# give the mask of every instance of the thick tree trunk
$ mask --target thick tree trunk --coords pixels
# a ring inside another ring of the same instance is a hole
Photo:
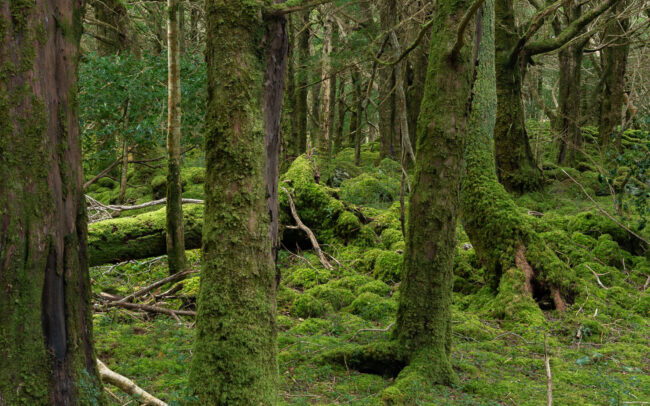
[[[166,242],[169,270],[171,274],[184,270],[186,265],[185,248],[183,224],[182,189],[180,172],[181,162],[181,95],[180,62],[179,14],[180,6],[180,0],[168,0],[168,113],[167,146],[168,170],[167,176],[166,229]]]
[[[86,215],[82,181],[81,156],[76,98],[79,45],[81,30],[82,2],[69,0],[38,0],[26,2],[1,2],[0,10],[0,67],[13,67],[10,75],[0,74],[0,287],[0,405],[76,405],[105,404],[102,387],[97,370],[93,344],[86,239]]]
[[[417,159],[407,227],[406,246],[395,335],[410,364],[400,374],[397,381],[410,382],[409,375],[423,375],[431,383],[450,384],[458,381],[451,365],[451,311],[454,255],[456,243],[456,229],[465,139],[467,130],[467,103],[469,99],[473,72],[472,47],[466,44],[457,54],[451,54],[457,35],[458,24],[472,4],[470,0],[450,1],[438,1],[435,7],[435,28],[432,34],[427,77],[417,130]]]
[[[208,102],[206,120],[206,202],[203,236],[203,263],[198,304],[196,345],[190,375],[190,383],[201,405],[275,405],[278,381],[276,312],[275,299],[278,274],[275,265],[277,247],[278,219],[277,203],[279,139],[281,107],[287,56],[287,37],[284,17],[262,17],[262,3],[254,3],[244,0],[209,0],[206,4],[207,37],[206,58],[208,69]]]
[[[603,88],[601,98],[599,129],[599,137],[601,145],[607,149],[611,146],[611,142],[614,138],[616,146],[620,151],[620,143],[622,138],[618,132],[619,126],[622,126],[624,119],[623,109],[625,105],[625,78],[629,48],[629,40],[625,34],[629,23],[628,19],[610,21],[605,31],[603,42],[611,45],[602,50],[603,80]],[[626,2],[622,2],[614,10],[619,12],[625,9]]]
[[[496,106],[498,88],[496,84],[494,42],[494,26],[492,16],[492,0],[486,0],[484,4],[483,27],[483,36],[479,53],[479,62],[473,94],[469,128],[470,129],[466,152],[466,173],[463,181],[461,197],[463,225],[486,271],[486,279],[498,293],[495,308],[497,315],[505,318],[521,320],[531,324],[540,325],[545,319],[533,298],[534,295],[541,295],[543,290],[548,292],[558,309],[563,309],[564,303],[560,295],[559,286],[567,286],[569,270],[546,245],[523,216],[511,196],[497,178],[494,156],[494,127],[497,119]]]
[[[519,39],[515,23],[513,0],[497,0],[495,4],[496,27],[495,31],[496,43],[496,80],[498,104],[495,131],[495,139],[497,174],[501,183],[510,191],[519,193],[540,188],[542,184],[542,173],[536,162],[531,150],[525,124],[525,116],[522,95],[522,75],[525,69],[525,57],[520,53],[513,62],[511,54]]]

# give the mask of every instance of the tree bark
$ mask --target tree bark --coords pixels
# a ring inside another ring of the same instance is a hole
[[[559,165],[573,166],[577,164],[582,146],[583,140],[580,126],[581,122],[582,93],[581,82],[581,77],[584,42],[580,41],[560,50],[558,54],[559,66],[559,104],[553,124],[553,131],[559,138],[559,151],[557,161]]]
[[[270,405],[275,404],[278,382],[276,309],[275,300],[278,274],[275,265],[278,242],[278,159],[280,144],[279,132],[287,53],[286,19],[282,16],[263,16],[263,4],[244,0],[208,0],[206,4],[207,38],[206,54],[208,82],[208,98],[206,120],[206,202],[203,236],[203,262],[198,302],[197,335],[190,374],[190,384],[201,405]]]
[[[513,62],[511,54],[519,40],[515,21],[513,0],[495,0],[495,30],[497,106],[497,113],[495,131],[495,144],[497,173],[500,181],[508,191],[520,193],[538,189],[542,186],[542,173],[536,162],[531,149],[525,125],[525,115],[522,97],[522,87],[523,75],[527,61],[523,54],[519,53]]]
[[[627,68],[627,61],[629,50],[629,40],[625,34],[630,22],[625,18],[620,20],[614,19],[607,26],[604,34],[603,43],[612,43],[602,50],[603,80],[603,87],[601,99],[599,126],[599,137],[601,145],[607,149],[611,146],[611,140],[615,140],[616,149],[620,150],[621,135],[617,133],[624,120],[623,108],[625,107],[625,76]],[[626,2],[623,1],[614,9],[615,13],[625,10]]]
[[[320,169],[321,175],[326,175],[326,169],[329,163],[331,148],[331,130],[333,127],[333,123],[330,119],[333,105],[332,100],[335,99],[336,87],[336,78],[332,71],[332,64],[331,60],[333,52],[333,43],[335,35],[336,24],[333,20],[329,7],[324,7],[324,23],[322,40],[321,75],[321,97],[320,101],[319,130],[315,138],[315,142],[317,161],[317,165]]]
[[[307,67],[310,55],[309,54],[310,35],[309,22],[309,11],[304,11],[299,13],[296,19],[300,24],[296,27],[299,31],[297,38],[297,57],[298,65],[296,71],[296,88],[295,113],[296,127],[295,134],[297,138],[294,141],[295,150],[294,155],[298,156],[305,153],[306,149],[308,114],[308,87],[308,76]]]
[[[378,122],[380,143],[380,158],[384,158],[388,156],[393,157],[398,157],[397,147],[394,143],[396,128],[396,115],[395,80],[394,65],[385,66],[381,65],[377,73],[378,77],[379,104],[378,107],[379,118]],[[396,0],[382,0],[379,4],[380,26],[382,35],[390,35],[396,21],[397,13]],[[389,39],[384,49],[383,55],[393,55],[393,50],[392,43]]]
[[[179,9],[180,0],[168,0],[168,118],[167,143],[168,171],[167,175],[166,228],[166,241],[169,269],[170,275],[184,270],[186,265],[184,233],[183,226],[182,189],[180,172],[181,166],[181,93],[180,66]]]
[[[413,188],[410,198],[404,263],[395,335],[410,364],[399,375],[397,381],[413,374],[423,374],[430,383],[451,384],[458,381],[450,362],[452,338],[451,327],[451,311],[454,255],[456,243],[455,235],[468,115],[467,103],[470,97],[473,68],[471,46],[464,46],[455,56],[450,53],[457,37],[458,23],[472,4],[469,0],[452,1],[446,0],[435,4],[435,19],[430,48],[431,56],[427,71],[427,77],[417,130],[417,156]],[[407,378],[403,382],[413,382]]]
[[[106,404],[97,370],[93,343],[86,238],[86,216],[82,180],[81,151],[76,96],[82,2],[69,0],[38,0],[27,2],[3,2],[0,7],[0,67],[13,67],[11,75],[0,75],[0,284],[0,405],[73,405]]]

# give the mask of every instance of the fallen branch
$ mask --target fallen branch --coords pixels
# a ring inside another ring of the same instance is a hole
[[[552,378],[550,364],[550,358],[547,351],[546,336],[545,333],[544,340],[544,358],[546,371],[547,381],[547,406],[552,406],[553,402],[552,393]]]
[[[386,332],[390,330],[394,324],[394,321],[387,326],[387,327],[383,329],[363,328],[356,331],[350,339],[349,341],[353,340],[360,332]]]
[[[326,269],[331,270],[333,269],[332,265],[328,262],[323,253],[319,245],[315,236],[311,230],[301,221],[298,215],[296,210],[295,205],[289,192],[285,187],[281,187],[283,191],[287,194],[289,202],[291,212],[292,216],[300,229],[304,231],[308,236],[312,244],[314,249],[318,255],[321,263]]]
[[[164,308],[156,306],[147,305],[135,303],[125,302],[111,302],[106,305],[120,307],[129,309],[142,310],[153,313],[160,313],[170,315],[171,317],[181,315],[186,316],[196,316],[197,313],[195,311],[183,310],[177,310]]]
[[[160,199],[135,205],[105,205],[86,195],[86,199],[92,199],[93,204],[100,204],[103,208],[117,212],[125,211],[134,210],[165,204],[167,199],[168,198],[164,198]],[[206,201],[198,199],[183,198],[182,201],[183,204],[204,204]]]
[[[173,275],[167,277],[145,287],[111,304],[123,303],[128,302],[135,298],[143,295],[160,286],[167,284],[167,283],[185,279],[188,275],[199,272],[195,270],[189,269]]]
[[[102,381],[114,385],[128,394],[140,399],[144,405],[163,406],[167,406],[167,403],[164,402],[145,391],[129,379],[109,369],[101,360],[97,359],[98,370]]]
[[[584,265],[592,272],[596,279],[599,286],[604,289],[608,290],[609,288],[604,285],[599,278],[599,275],[587,264]]]

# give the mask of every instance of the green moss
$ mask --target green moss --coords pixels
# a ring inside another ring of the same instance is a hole
[[[392,246],[396,243],[403,242],[403,238],[402,233],[399,229],[388,228],[383,230],[380,237],[382,243],[385,249],[389,250],[393,249]]]
[[[402,270],[403,262],[403,256],[397,253],[390,251],[382,251],[377,257],[374,264],[373,273],[374,277],[383,281],[395,283],[399,281]]]
[[[183,168],[181,171],[181,176],[185,185],[190,183],[195,184],[201,184],[205,182],[206,176],[205,168],[199,167],[190,167],[188,168]]]
[[[384,297],[390,293],[391,289],[387,284],[380,280],[374,280],[363,285],[358,289],[358,293],[360,294],[368,292]]]
[[[150,183],[152,193],[155,199],[159,199],[166,196],[166,191],[167,179],[166,175],[158,175],[153,178]]]
[[[317,285],[326,283],[330,279],[331,274],[328,270],[322,269],[319,270],[311,267],[299,267],[289,272],[286,278],[286,283],[291,286],[298,288],[309,289]]]
[[[291,314],[296,317],[305,318],[316,317],[320,317],[324,315],[326,311],[326,308],[324,303],[312,295],[308,293],[301,295],[295,300],[291,309]]]
[[[361,224],[356,215],[348,211],[344,211],[338,218],[336,222],[335,230],[338,235],[346,240],[350,238],[356,234],[361,228]]]
[[[621,267],[623,259],[622,253],[617,242],[613,241],[612,237],[608,234],[603,234],[598,238],[596,246],[594,247],[593,254],[603,262],[608,265],[617,267]]]
[[[334,281],[329,283],[331,286],[337,288],[342,288],[350,290],[355,293],[357,293],[358,288],[368,282],[374,280],[370,277],[365,275],[353,274]]]
[[[376,246],[379,240],[376,234],[372,225],[369,224],[361,226],[361,227],[355,237],[352,241],[353,244],[360,247],[366,247],[370,248]]]
[[[367,320],[380,321],[394,315],[397,308],[395,300],[385,299],[374,293],[370,292],[365,292],[360,294],[350,305],[348,309],[351,313],[358,315]]]
[[[310,294],[324,303],[331,305],[332,308],[337,311],[348,305],[354,300],[355,296],[350,290],[341,288],[335,288],[328,285],[320,285],[306,291],[306,293]]]
[[[392,203],[399,195],[399,181],[385,176],[373,176],[367,173],[364,173],[354,178],[343,181],[340,187],[341,193],[341,197],[346,201],[359,205],[367,205]]]

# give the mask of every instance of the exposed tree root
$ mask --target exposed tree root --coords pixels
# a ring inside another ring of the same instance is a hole
[[[145,405],[160,406],[167,406],[167,403],[164,402],[145,391],[129,379],[109,369],[101,360],[97,359],[98,371],[103,382],[109,383],[117,387],[130,395],[140,398],[142,403]]]
[[[397,341],[389,341],[363,345],[350,344],[340,348],[326,352],[321,355],[321,362],[328,363],[335,363],[360,372],[394,377],[397,376],[406,364],[406,360],[399,348]]]

